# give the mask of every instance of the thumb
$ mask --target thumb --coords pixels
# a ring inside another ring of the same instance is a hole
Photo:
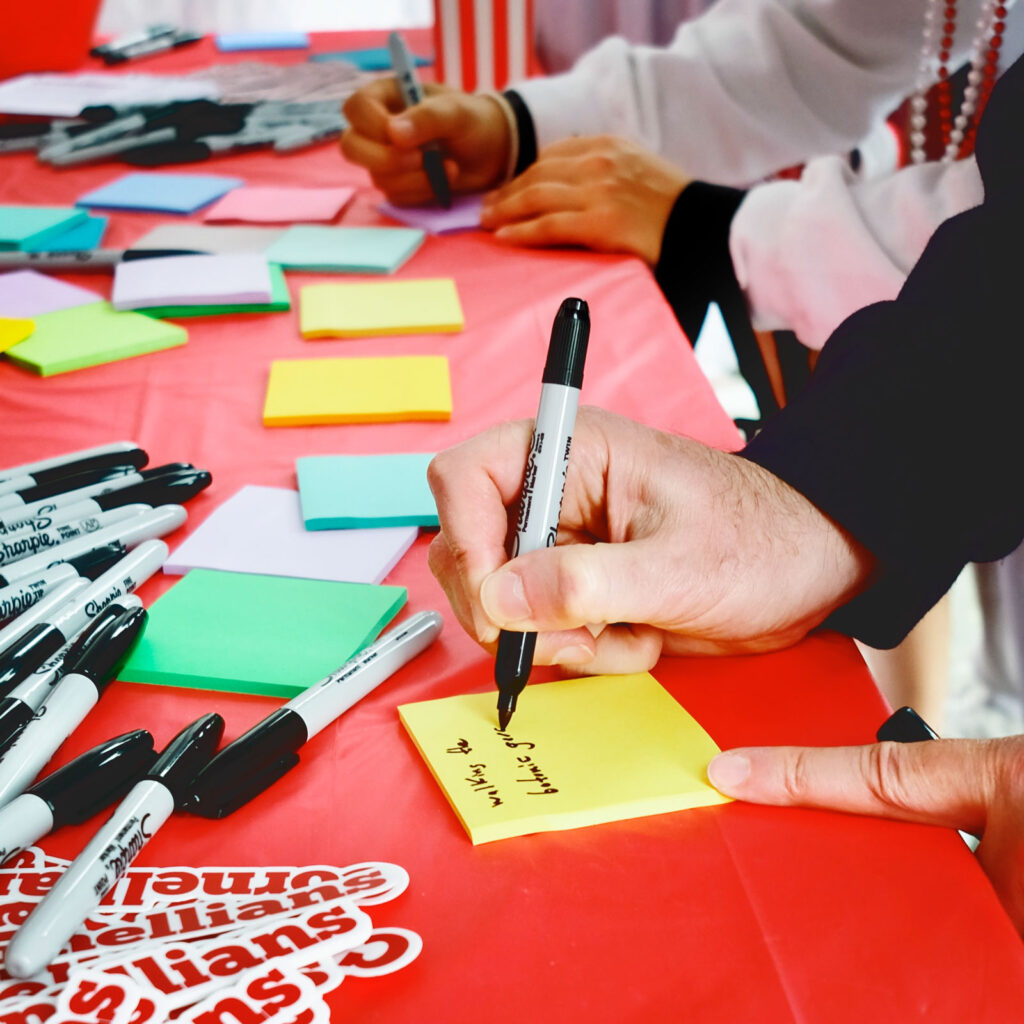
[[[855,747],[812,748],[798,747],[741,748],[721,753],[708,765],[708,779],[724,794],[755,803],[822,808],[962,829],[980,835],[984,830],[993,799],[999,756],[991,741],[941,740],[906,744],[887,742]]]
[[[497,569],[482,581],[479,600],[487,617],[499,628],[539,632],[573,629],[585,625],[625,621],[655,623],[665,620],[665,604],[673,596],[664,574],[655,570],[664,564],[650,543],[640,541],[624,543],[570,544],[541,549],[518,556]]]

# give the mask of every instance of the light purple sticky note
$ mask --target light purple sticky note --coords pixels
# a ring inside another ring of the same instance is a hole
[[[112,304],[118,311],[152,307],[270,303],[271,297],[271,283],[267,259],[259,254],[198,254],[133,260],[120,263],[115,270]]]
[[[454,198],[451,208],[447,210],[437,205],[413,207],[398,207],[386,201],[380,204],[378,209],[390,217],[410,226],[417,227],[431,234],[443,234],[475,229],[480,225],[482,203],[483,199],[482,194],[472,194]]]
[[[26,269],[0,274],[0,318],[30,318],[44,314],[103,301],[103,296],[30,269]]]
[[[298,491],[248,484],[213,512],[170,556],[163,568],[166,574],[181,575],[195,568],[361,583],[380,583],[413,543],[419,531],[415,526],[344,530],[306,531]]]

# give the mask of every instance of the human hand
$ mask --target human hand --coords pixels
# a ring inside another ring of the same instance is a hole
[[[376,80],[350,96],[342,108],[350,126],[341,137],[341,151],[347,159],[368,169],[374,182],[393,203],[409,205],[431,201],[434,197],[424,172],[420,146],[431,141],[439,142],[444,156],[445,170],[454,193],[469,192],[490,188],[500,181],[507,165],[511,141],[505,116],[495,98],[468,94],[436,84],[426,84],[424,102],[406,109],[395,79],[389,77]]]
[[[707,773],[712,784],[724,794],[754,803],[822,808],[955,828],[982,836],[976,855],[1017,929],[1024,936],[1024,862],[1019,854],[1024,845],[1024,735],[994,740],[942,740],[912,743],[887,742],[857,747],[823,748],[776,747],[742,748],[723,752],[710,762]]]
[[[539,632],[534,660],[538,664],[556,663],[589,672],[628,672],[650,668],[662,653],[726,653],[775,649],[795,642],[856,591],[870,571],[869,557],[838,527],[795,490],[753,463],[595,408],[583,408],[576,419],[556,546],[524,554],[509,563],[505,550],[510,508],[517,500],[533,425],[530,421],[501,424],[434,458],[427,472],[439,512],[440,532],[430,547],[429,561],[464,629],[491,650],[501,628]]]
[[[672,164],[628,140],[610,136],[565,139],[545,148],[531,167],[485,199],[481,226],[494,230],[496,239],[512,244],[537,247],[575,245],[603,252],[623,252],[636,255],[653,267],[659,257],[666,223],[678,196],[690,180]]]

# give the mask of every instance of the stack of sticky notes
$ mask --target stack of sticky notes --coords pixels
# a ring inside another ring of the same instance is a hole
[[[82,196],[78,201],[79,206],[132,210],[149,210],[185,214],[191,213],[213,202],[231,190],[244,184],[241,179],[215,175],[154,172],[137,172],[128,174]]]
[[[145,634],[118,675],[120,680],[262,694],[290,699],[345,663],[354,654],[374,640],[405,603],[405,588],[201,570],[196,568],[152,604]]]
[[[719,750],[713,739],[650,674],[601,676],[531,685],[520,699],[517,713],[505,732],[495,728],[493,693],[477,693],[399,706],[401,720],[474,844],[533,833],[573,828],[729,802],[707,782],[706,767]]]
[[[347,337],[417,333],[457,332],[463,329],[464,319],[454,279],[448,278],[414,280],[353,282],[307,285],[300,291],[300,330],[305,338]]]
[[[418,532],[414,525],[395,524],[393,528],[310,533],[304,527],[298,492],[289,489],[251,485],[242,488],[213,512],[168,558],[164,565],[164,573],[179,576],[197,568],[363,583],[380,583],[411,546]]]
[[[363,357],[273,361],[271,367],[263,415],[264,426],[291,426],[321,424],[387,422],[414,420],[450,420],[452,400],[448,361],[445,356],[423,356]]]
[[[429,453],[371,455],[334,455],[301,457],[295,460],[303,520],[307,530],[343,530],[410,525],[428,527],[438,527],[438,514],[434,499],[427,482],[427,467],[433,456]]]
[[[355,189],[350,187],[323,187],[247,186],[232,190],[205,213],[203,219],[208,222],[237,221],[255,223],[276,223],[329,222],[334,220],[355,194]]]
[[[183,316],[235,312],[254,312],[289,308],[287,288],[279,267],[273,276],[266,258],[258,254],[234,254],[170,256],[122,262],[116,266],[112,302],[116,309],[138,309],[157,316]],[[274,284],[276,279],[279,295],[275,305]]]
[[[131,246],[135,250],[181,250],[212,254],[223,253],[265,253],[271,244],[284,234],[284,229],[247,226],[217,226],[187,222],[179,223],[161,224],[144,235]]]
[[[0,317],[0,352],[3,352],[31,336],[35,327],[35,323],[33,319]]]
[[[312,271],[365,273],[392,273],[404,264],[422,244],[424,232],[420,229],[375,227],[330,227],[315,225],[296,225],[286,230],[282,236],[269,247],[266,254],[268,259],[289,269]]]
[[[187,333],[180,327],[133,313],[119,312],[95,293],[28,269],[0,275],[0,315],[21,326],[8,327],[8,334],[23,332],[29,320],[35,327],[24,340],[12,341],[6,348],[6,357],[20,366],[42,376],[49,376],[185,344]]]
[[[235,52],[268,50],[307,49],[310,44],[308,33],[297,31],[277,30],[279,31],[248,31],[225,33],[219,33],[214,39],[219,52]]]
[[[379,205],[380,211],[406,225],[419,228],[431,234],[440,235],[475,229],[480,226],[482,207],[482,195],[477,194],[454,197],[449,209],[444,208],[437,204],[409,207],[400,207],[385,201]]]
[[[38,251],[53,248],[65,249],[68,235],[88,224],[90,216],[83,210],[66,207],[0,205],[0,250]]]

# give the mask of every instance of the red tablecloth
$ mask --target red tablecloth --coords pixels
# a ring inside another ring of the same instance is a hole
[[[409,588],[409,610],[441,608],[448,622],[439,642],[304,748],[300,767],[251,804],[220,824],[176,816],[143,851],[136,864],[288,865],[394,861],[410,871],[411,888],[394,902],[370,908],[374,923],[407,926],[423,936],[424,951],[413,964],[388,977],[347,980],[331,998],[339,1019],[367,1022],[646,1021],[757,1022],[965,1021],[1001,1024],[1019,1018],[1024,982],[1022,947],[975,861],[953,832],[817,812],[772,810],[733,804],[473,847],[398,722],[396,704],[491,687],[490,660],[461,632],[424,563],[428,537],[422,537],[387,580]],[[44,380],[0,364],[0,465],[13,464],[117,438],[135,438],[158,462],[186,460],[212,469],[215,485],[189,505],[189,522],[169,540],[173,546],[244,483],[295,487],[294,458],[315,453],[430,451],[455,443],[500,418],[533,415],[551,316],[564,296],[580,295],[590,302],[593,330],[583,399],[722,446],[736,445],[736,432],[717,404],[647,269],[635,260],[583,253],[511,251],[475,233],[428,240],[398,276],[454,276],[465,308],[466,330],[454,336],[302,341],[292,314],[191,319],[186,347]],[[866,743],[887,712],[850,641],[823,634],[778,655],[713,660],[663,659],[654,673],[724,747],[743,743]],[[264,429],[260,417],[271,358],[441,352],[451,361],[455,413],[449,423]],[[200,712],[219,710],[233,738],[276,705],[263,698],[117,683],[59,755],[61,762],[124,728],[149,727],[160,744]],[[367,177],[326,146],[289,158],[258,154],[209,161],[196,170],[235,174],[254,184],[358,184],[361,192],[342,223],[382,223]],[[14,155],[0,161],[0,202],[66,204],[125,170],[115,163],[60,173]],[[104,244],[125,246],[168,217],[116,212]],[[208,44],[149,62],[148,71],[192,67],[215,55]],[[72,857],[97,824],[93,822],[46,839],[47,851]],[[109,278],[68,274],[67,279],[109,294]],[[147,604],[174,582],[160,577],[139,591]],[[324,276],[288,274],[294,300],[300,285]],[[336,48],[341,40],[327,37],[316,48]]]

